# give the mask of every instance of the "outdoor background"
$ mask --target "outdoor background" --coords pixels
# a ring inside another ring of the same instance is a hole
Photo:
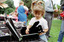
[[[64,1],[64,0],[57,0],[53,0],[54,6],[53,4],[55,10],[56,8],[60,11],[56,12],[54,12],[54,17],[53,18],[52,25],[50,33],[50,35],[53,37],[49,38],[49,40],[47,41],[52,42],[57,42],[57,40],[59,35],[61,24],[62,21],[60,19],[60,15],[59,15],[61,12],[60,7],[62,3],[62,1]],[[5,2],[4,3],[8,4],[9,7],[5,9],[0,7],[0,14],[4,14],[5,13],[10,14],[10,13],[15,11],[15,8],[19,5],[14,5],[17,4],[18,4],[20,0],[8,0]],[[25,4],[29,9],[28,22],[29,23],[30,19],[34,16],[31,14],[31,0],[21,0],[24,1]],[[17,3],[14,2],[17,1]],[[26,3],[27,3],[27,4],[26,5]],[[4,12],[4,10],[5,10],[5,11]],[[64,39],[63,40],[64,42]],[[27,25],[28,25],[28,24],[27,24]]]

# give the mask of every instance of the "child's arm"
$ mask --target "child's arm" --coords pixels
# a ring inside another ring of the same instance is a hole
[[[27,14],[29,12],[25,10],[25,14]]]
[[[39,33],[39,35],[41,35],[47,32],[49,30],[47,29],[43,29],[44,33]]]
[[[29,29],[30,29],[32,25],[28,25],[26,30],[26,34],[29,34]]]

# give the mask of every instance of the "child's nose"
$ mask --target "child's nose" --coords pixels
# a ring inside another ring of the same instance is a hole
[[[35,16],[40,16],[38,14]]]

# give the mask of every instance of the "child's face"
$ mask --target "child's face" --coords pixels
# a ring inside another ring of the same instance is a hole
[[[22,5],[24,5],[24,3],[20,3],[19,6]]]
[[[33,15],[38,19],[41,17],[42,17],[42,13],[38,13],[38,12]]]

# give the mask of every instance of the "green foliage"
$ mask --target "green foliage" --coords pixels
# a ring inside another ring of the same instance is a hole
[[[58,9],[60,9],[60,7],[61,6],[57,5]]]
[[[13,0],[8,0],[4,3],[8,4],[9,7],[14,9],[15,7],[14,8],[14,4]]]
[[[1,8],[0,6],[0,14],[4,14],[4,12],[8,14],[14,11],[15,9],[14,5],[13,2],[14,4],[13,0],[8,0],[5,2],[4,3],[8,4],[8,8]]]
[[[27,18],[30,20],[32,17],[35,17],[30,13]]]
[[[31,10],[31,2],[32,4],[31,0],[20,0],[25,2],[24,3],[29,9],[29,13]],[[27,18],[30,20],[33,16],[30,12]]]
[[[22,0],[20,1],[24,1],[24,3],[29,9],[30,11],[31,5],[31,0]]]
[[[56,8],[54,3],[53,8],[55,9]]]
[[[58,12],[54,12],[54,14],[60,14],[60,6],[58,5],[57,4]],[[53,6],[54,9],[56,9],[55,4]]]
[[[0,14],[3,14],[4,12],[4,8],[1,8],[0,6]]]
[[[9,14],[10,13],[14,11],[14,9],[9,7],[5,9],[5,13]]]
[[[8,14],[14,11],[15,9],[13,2],[13,0],[8,0],[5,2],[4,3],[8,4],[8,8],[0,8],[0,13],[3,14],[4,14],[4,12]]]
[[[60,0],[62,1],[60,3],[61,5],[64,0]]]
[[[60,9],[60,7],[61,6],[57,5],[57,8]],[[54,9],[56,9],[55,4],[53,6]]]
[[[60,30],[61,26],[61,20],[60,20],[56,19],[58,20],[53,20],[52,23],[51,30],[50,31],[50,35],[53,36],[49,38],[48,42],[57,42]],[[64,41],[64,40],[63,39],[63,41]]]

